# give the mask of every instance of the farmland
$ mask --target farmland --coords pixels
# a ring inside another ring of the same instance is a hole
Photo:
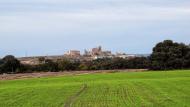
[[[54,77],[33,78],[29,79],[7,80],[0,80],[0,107],[189,107],[190,103],[190,70],[177,70],[175,71],[169,71],[135,72],[123,72],[105,73],[87,74],[73,75],[69,75]]]

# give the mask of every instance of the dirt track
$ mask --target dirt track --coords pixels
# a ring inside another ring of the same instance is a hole
[[[71,107],[72,105],[76,100],[78,96],[80,96],[84,91],[85,93],[85,91],[87,88],[87,84],[84,84],[82,88],[80,89],[82,90],[80,90],[74,95],[69,98],[68,99],[65,104],[64,107]]]
[[[33,78],[48,77],[55,76],[70,75],[77,75],[84,74],[99,73],[104,73],[119,72],[137,72],[148,71],[145,69],[128,69],[124,70],[105,70],[89,71],[72,71],[56,72],[46,72],[30,73],[10,74],[4,74],[0,75],[0,80],[9,80],[20,79],[29,78]]]

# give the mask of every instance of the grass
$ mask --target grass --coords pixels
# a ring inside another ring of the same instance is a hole
[[[52,77],[44,78],[30,79],[12,80],[0,81],[0,107],[71,107],[133,107],[190,107],[190,70],[180,70],[178,71],[170,71],[164,72],[160,71],[150,72],[126,72],[110,73],[88,74],[83,75]]]

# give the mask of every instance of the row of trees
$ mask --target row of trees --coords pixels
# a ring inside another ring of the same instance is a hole
[[[85,70],[100,70],[121,69],[148,69],[159,70],[180,69],[186,69],[190,68],[190,46],[182,43],[177,43],[170,40],[165,40],[165,41],[158,43],[153,49],[153,50],[152,54],[148,57],[138,57],[130,59],[115,58],[109,59],[109,58],[93,60],[94,61],[85,61],[81,62],[77,61],[72,61],[65,59],[61,59],[56,61],[48,60],[50,59],[39,58],[39,60],[40,64],[36,65],[23,65],[13,56],[9,55],[0,60],[0,73],[13,73],[28,72],[49,71],[57,72],[60,71],[64,71]]]
[[[50,60],[45,60],[44,63],[42,63],[38,65],[29,65],[21,66],[25,68],[20,69],[25,71],[24,72],[28,71],[26,72],[45,71],[51,71],[55,72],[62,71],[68,71],[85,70],[104,70],[119,69],[123,69],[132,68],[136,69],[141,68],[148,68],[149,62],[148,58],[140,57],[139,58],[129,59],[128,60],[126,59],[117,58],[111,59],[101,59],[90,61],[82,61],[84,62],[76,61],[72,61],[65,59],[61,59],[55,62]],[[22,72],[24,71],[20,71]]]
[[[54,61],[47,59],[46,61],[46,59],[39,64],[37,65],[24,65],[19,62],[14,56],[8,55],[10,56],[7,56],[1,60],[0,61],[0,73],[18,73],[29,72],[48,71],[56,72],[61,71],[66,71],[85,70],[102,70],[121,69],[138,69],[143,68],[145,69],[149,67],[150,66],[150,62],[148,58],[143,57],[139,57],[131,59],[114,58],[112,59],[104,58],[106,59],[99,59],[91,61],[82,61],[84,62],[76,61],[71,61],[66,59],[62,59],[55,61]]]

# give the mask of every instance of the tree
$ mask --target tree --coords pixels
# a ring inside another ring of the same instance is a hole
[[[184,64],[185,68],[190,68],[190,51],[186,54],[185,59],[185,60]]]
[[[58,65],[58,69],[62,71],[68,70],[66,71],[74,70],[78,70],[79,68],[80,62],[78,61],[73,61],[66,59],[62,59],[57,61]]]
[[[87,70],[88,68],[88,66],[82,63],[83,64],[80,64],[78,68],[80,69],[78,70]]]
[[[128,60],[127,59],[119,58],[113,58],[111,62],[110,70],[111,69],[126,69],[127,68],[127,64]]]
[[[0,59],[0,75],[2,73],[2,69],[3,61],[4,60]]]
[[[134,57],[136,58],[128,59],[127,62],[126,66],[128,66],[125,68],[138,69],[149,69],[150,65],[151,65],[150,62],[149,58],[143,57]]]
[[[57,62],[53,62],[52,60],[48,59],[47,59],[44,61],[45,62],[34,66],[33,69],[33,71],[41,71],[46,72],[44,71],[48,72],[50,71],[51,72],[55,72],[59,71]]]
[[[45,68],[47,71],[56,72],[58,71],[58,64],[57,63],[52,61],[53,60],[46,59],[45,62],[44,67],[45,65]]]
[[[69,66],[71,62],[69,60],[65,59],[62,59],[57,61],[59,70],[64,71],[69,69],[69,67],[67,66]]]
[[[6,56],[2,59],[3,63],[1,66],[2,72],[3,73],[11,73],[9,72],[14,73],[16,72],[16,71],[20,69],[20,65],[21,65],[19,61],[13,56],[12,55],[8,55]]]
[[[151,62],[152,64],[151,69],[159,70],[174,69],[180,69],[184,68],[187,58],[185,57],[188,57],[188,52],[189,54],[190,50],[189,46],[186,45],[182,43],[176,43],[171,40],[165,40],[165,41],[158,43],[153,49],[153,53],[151,55],[150,60],[151,58]]]
[[[45,63],[45,59],[46,61],[45,57],[39,57],[38,59],[39,63]]]

